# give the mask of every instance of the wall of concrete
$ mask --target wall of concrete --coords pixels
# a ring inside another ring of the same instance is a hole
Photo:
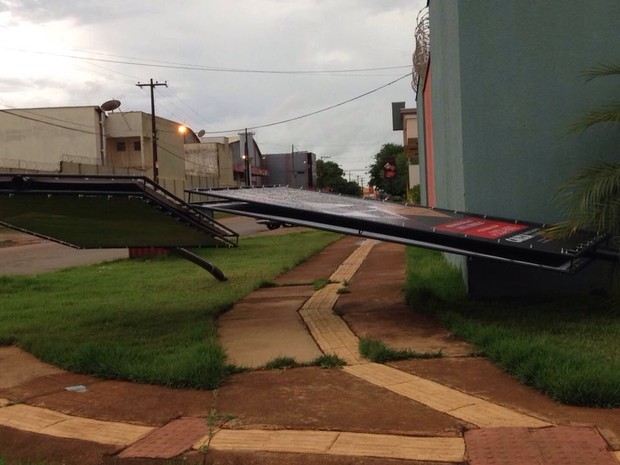
[[[223,187],[235,185],[233,175],[232,152],[226,139],[221,142],[212,142],[196,144],[185,144],[186,168],[186,188]]]
[[[16,165],[18,160],[24,165],[49,170],[50,165],[57,165],[64,159],[78,159],[88,163],[101,163],[101,142],[98,109],[92,105],[87,107],[41,108],[6,110],[0,111],[0,167],[20,169]]]
[[[119,164],[124,167],[142,171],[144,175],[153,178],[153,160],[151,115],[141,112],[110,113],[105,124],[105,132],[107,139],[107,156],[110,164]],[[158,146],[157,155],[159,170],[159,183],[166,189],[183,199],[185,187],[185,160],[184,137],[178,130],[179,124],[156,116],[157,142]],[[131,148],[133,141],[140,141],[141,153],[128,151],[119,153],[116,149],[116,143],[120,141],[126,142],[127,148]],[[129,165],[125,163],[126,158]]]
[[[208,144],[196,143],[194,144],[185,144],[184,148],[185,152],[185,156],[186,174],[199,175],[203,174],[218,177],[218,159],[217,144]]]

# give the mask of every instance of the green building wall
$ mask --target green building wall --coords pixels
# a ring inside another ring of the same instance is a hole
[[[559,187],[571,174],[597,161],[618,161],[618,127],[596,127],[579,134],[570,133],[570,128],[590,111],[620,100],[620,77],[602,77],[586,83],[584,72],[595,66],[620,62],[620,0],[477,0],[473,1],[429,0],[432,85],[432,118],[435,172],[435,206],[545,223],[563,220],[563,212],[553,198]],[[509,293],[515,277],[519,276],[520,292],[529,287],[536,293],[555,288],[579,287],[592,288],[600,284],[600,269],[574,279],[559,277],[552,273],[534,273],[518,268],[452,258],[453,262],[463,266],[465,279],[474,293],[494,295]],[[422,169],[426,164],[425,141],[421,141],[420,154]],[[418,115],[424,112],[421,85],[418,89]],[[429,122],[420,117],[420,134]],[[502,282],[501,275],[509,276]]]
[[[580,168],[599,160],[618,160],[617,130],[609,127],[593,128],[581,134],[570,134],[568,129],[591,110],[620,99],[620,84],[615,77],[602,78],[586,83],[583,72],[594,66],[620,62],[620,1],[616,0],[478,0],[474,1],[430,0],[431,55],[433,86],[433,107],[437,206],[541,222],[555,222],[562,219],[562,213],[552,199],[559,185]]]

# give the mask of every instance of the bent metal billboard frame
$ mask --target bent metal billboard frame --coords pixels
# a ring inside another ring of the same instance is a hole
[[[209,196],[210,201],[194,202],[199,207],[322,229],[469,256],[493,259],[562,272],[574,273],[592,260],[591,252],[608,239],[606,234],[579,231],[569,238],[558,238],[551,235],[549,225],[462,212],[385,202],[348,196],[276,186],[272,187],[222,189],[193,189],[187,191],[192,195]]]

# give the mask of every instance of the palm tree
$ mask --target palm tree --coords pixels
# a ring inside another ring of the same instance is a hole
[[[596,164],[585,169],[567,180],[560,188],[556,198],[564,205],[568,207],[568,219],[564,222],[559,224],[555,231],[561,235],[570,235],[579,229],[585,229],[608,232],[615,237],[620,237],[620,162]],[[571,128],[571,132],[582,132],[595,125],[602,123],[620,123],[620,103],[606,105],[600,109],[589,114],[581,121]],[[605,76],[615,75],[620,77],[620,65],[610,65],[594,68],[585,73],[587,81]]]

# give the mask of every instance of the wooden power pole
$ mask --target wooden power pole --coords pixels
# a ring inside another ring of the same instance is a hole
[[[146,87],[150,87],[151,109],[151,113],[152,145],[153,167],[153,179],[155,183],[159,183],[159,169],[157,149],[157,133],[155,115],[154,92],[154,88],[157,86],[167,86],[167,82],[161,83],[157,82],[153,82],[153,79],[151,78],[149,83],[139,83],[135,85],[141,88]]]

